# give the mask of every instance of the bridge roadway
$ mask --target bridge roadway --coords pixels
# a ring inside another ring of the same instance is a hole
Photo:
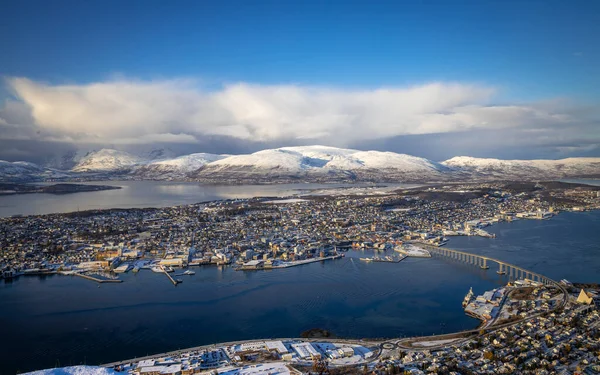
[[[424,248],[434,255],[444,256],[459,261],[479,267],[483,269],[488,269],[489,267],[488,263],[496,263],[498,267],[497,273],[502,274],[506,274],[509,278],[516,279],[522,279],[526,278],[533,281],[539,282],[545,285],[558,285],[557,282],[547,277],[515,265],[493,258],[489,257],[443,247],[438,247],[419,243],[418,245]]]

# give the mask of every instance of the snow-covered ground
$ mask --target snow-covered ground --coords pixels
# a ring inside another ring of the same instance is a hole
[[[115,375],[120,374],[113,370],[102,367],[92,366],[72,366],[68,367],[49,369],[30,372],[23,375]]]
[[[143,158],[130,154],[126,152],[112,149],[102,149],[98,151],[92,152],[85,156],[73,167],[72,171],[77,172],[117,171],[133,167],[146,161]]]
[[[221,155],[205,153],[196,153],[194,154],[186,155],[171,159],[155,161],[148,164],[149,167],[155,166],[158,167],[175,169],[179,171],[188,172],[194,171],[207,164],[225,158],[225,155]]]
[[[398,189],[398,186],[378,186],[374,187],[362,187],[340,188],[336,188],[316,189],[308,191],[299,195],[303,196],[327,196],[362,195],[383,195],[388,194],[392,191]]]
[[[435,346],[448,344],[460,339],[456,338],[453,338],[455,339],[450,339],[434,341],[423,341],[415,342],[411,345],[418,347],[431,347]]]
[[[215,171],[219,171],[237,167],[247,167],[260,170],[271,170],[275,169],[290,172],[318,172],[327,173],[327,171],[351,171],[363,169],[392,169],[407,172],[432,173],[436,174],[449,168],[438,163],[422,158],[409,155],[389,152],[371,151],[364,151],[323,146],[300,146],[296,147],[286,147],[259,151],[252,154],[231,156],[209,164],[209,167]]]
[[[504,160],[488,158],[477,158],[465,156],[458,156],[440,163],[448,167],[461,170],[470,173],[474,173],[484,176],[494,177],[521,176],[529,178],[536,177],[559,178],[569,175],[595,175],[599,173],[600,169],[600,158],[570,158],[558,160]]]
[[[263,203],[274,204],[284,204],[293,203],[306,202],[309,200],[297,198],[288,198],[290,199],[272,200],[263,202]]]
[[[278,362],[273,363],[267,363],[248,366],[241,368],[237,368],[223,369],[226,371],[219,370],[219,375],[282,375],[291,374],[290,370],[286,366],[284,363]]]
[[[403,244],[405,245],[397,246],[395,250],[401,253],[405,254],[410,257],[427,257],[427,258],[431,257],[431,256],[430,252],[424,249],[423,249],[411,244]]]
[[[161,150],[140,156],[116,149],[103,149],[91,152],[82,157],[73,158],[71,162],[79,161],[70,171],[61,171],[24,162],[10,162],[0,161],[0,181],[13,181],[36,180],[70,176],[69,172],[82,173],[92,173],[96,176],[110,174],[130,176],[141,179],[156,179],[173,180],[194,179],[213,182],[224,181],[232,182],[273,181],[278,178],[306,181],[313,179],[320,182],[345,180],[360,181],[443,181],[469,178],[492,179],[523,178],[527,180],[547,178],[551,179],[585,177],[600,175],[600,158],[571,158],[559,160],[508,160],[476,158],[465,156],[455,157],[440,163],[423,158],[394,152],[366,151],[315,145],[266,149],[251,154],[223,155],[204,153],[195,153],[176,157],[171,153]]]

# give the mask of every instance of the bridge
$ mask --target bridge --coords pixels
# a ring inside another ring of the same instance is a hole
[[[545,285],[558,285],[557,282],[545,276],[506,262],[493,258],[489,257],[443,247],[437,247],[418,243],[421,246],[428,250],[432,255],[443,256],[478,267],[482,269],[490,269],[489,263],[495,263],[498,268],[496,272],[502,275],[506,275],[511,279],[527,279],[541,283]]]

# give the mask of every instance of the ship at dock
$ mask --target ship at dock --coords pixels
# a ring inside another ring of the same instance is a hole
[[[462,307],[464,308],[472,301],[474,294],[471,287],[469,290],[470,291],[466,294],[462,303]]]

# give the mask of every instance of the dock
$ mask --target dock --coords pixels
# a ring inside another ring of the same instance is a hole
[[[392,263],[399,263],[408,257],[407,255],[403,255],[397,258],[395,257],[380,257],[376,256],[371,258],[360,258],[361,261],[371,262]]]
[[[404,255],[398,258],[393,258],[389,259],[386,257],[382,258],[380,257],[376,257],[372,258],[372,261],[375,262],[394,263],[398,263],[407,258],[408,256],[406,255]]]
[[[337,254],[331,256],[312,258],[302,260],[283,262],[277,265],[265,266],[263,261],[251,261],[255,263],[250,264],[246,263],[234,269],[237,271],[247,271],[280,269],[293,267],[321,261],[337,259],[341,258],[345,255],[341,254]]]
[[[86,279],[97,282],[98,283],[120,283],[124,281],[120,279],[101,279],[91,276],[79,273],[72,273],[72,275],[78,276],[83,278]]]
[[[177,285],[180,281],[174,279],[169,273],[164,270],[164,267],[160,266],[163,271],[163,272],[169,279],[173,284],[174,286],[178,286]]]

